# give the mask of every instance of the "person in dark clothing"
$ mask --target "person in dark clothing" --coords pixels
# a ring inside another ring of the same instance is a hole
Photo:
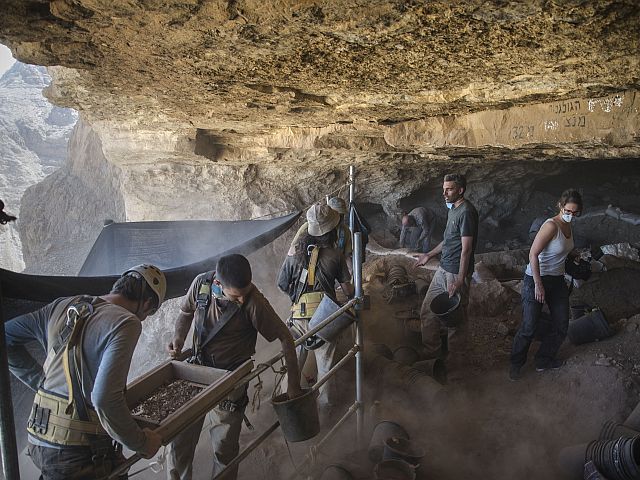
[[[452,360],[459,363],[468,339],[468,326],[466,309],[469,301],[469,290],[474,267],[474,253],[477,245],[479,219],[477,210],[464,196],[466,192],[466,178],[459,174],[449,174],[444,177],[443,188],[443,196],[449,210],[443,241],[432,250],[418,258],[416,266],[424,265],[434,256],[441,253],[440,265],[433,278],[421,307],[420,315],[422,323],[422,340],[427,358],[435,358],[443,355],[441,329],[446,329],[448,341],[448,369],[451,370]],[[449,296],[460,295],[460,317],[456,325],[444,325],[441,319],[430,310],[431,302],[436,296],[447,291]]]
[[[195,318],[193,345],[192,363],[232,371],[254,355],[258,332],[268,341],[280,340],[287,369],[288,397],[293,398],[301,394],[298,365],[292,335],[264,296],[252,282],[252,271],[248,261],[243,255],[233,254],[219,258],[215,272],[206,272],[196,277],[181,304],[173,339],[168,348],[170,354],[175,357],[180,355],[187,335]],[[227,398],[207,414],[206,419],[214,452],[211,475],[207,478],[214,478],[239,452],[239,440],[245,409],[248,403],[246,384],[231,392]],[[171,444],[168,456],[168,474],[171,479],[191,480],[193,473],[193,457],[205,420],[204,416],[194,424],[180,433]],[[237,467],[228,475],[228,479],[236,479]]]
[[[340,215],[326,205],[313,205],[307,213],[308,231],[297,243],[294,254],[286,257],[278,276],[278,288],[288,295],[293,305],[289,326],[295,338],[299,338],[309,330],[309,321],[325,294],[337,302],[335,284],[339,283],[344,294],[349,297],[353,296],[354,291],[344,254],[340,249],[335,247],[336,229],[340,221]],[[309,342],[306,348],[302,346],[298,347],[299,364],[302,370],[306,361],[308,349],[313,349],[318,367],[318,378],[322,377],[335,365],[336,347],[340,339],[325,343],[319,341]],[[336,404],[335,377],[321,387],[319,401],[321,405],[330,406]]]
[[[513,342],[509,377],[513,382],[521,377],[521,369],[526,361],[529,347],[534,337],[542,312],[542,307],[546,303],[551,313],[552,327],[545,335],[535,357],[536,371],[541,372],[550,369],[560,368],[565,362],[556,358],[557,353],[566,336],[569,322],[569,289],[564,277],[566,258],[574,248],[574,240],[570,221],[581,214],[583,206],[581,193],[571,189],[564,191],[558,203],[559,213],[544,222],[536,235],[530,250],[529,259],[522,285],[522,294],[523,316],[521,324]]]

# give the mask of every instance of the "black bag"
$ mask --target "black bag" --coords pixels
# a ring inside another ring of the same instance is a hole
[[[565,268],[566,274],[570,276],[574,279],[581,280],[588,280],[590,277],[592,272],[591,269],[591,262],[581,259],[576,262],[573,258],[567,257],[565,263]]]

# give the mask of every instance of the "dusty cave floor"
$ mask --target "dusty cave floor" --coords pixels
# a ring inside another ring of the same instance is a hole
[[[478,477],[496,480],[531,479],[564,480],[570,478],[558,467],[558,452],[564,447],[596,439],[605,420],[623,421],[640,399],[640,332],[633,322],[614,323],[615,335],[607,340],[579,346],[565,342],[559,355],[568,362],[561,370],[537,374],[529,362],[523,370],[523,378],[517,382],[508,381],[508,360],[512,339],[520,319],[519,295],[507,287],[496,298],[496,286],[473,285],[480,294],[471,301],[476,313],[471,318],[471,349],[465,360],[468,366],[456,380],[447,384],[445,401],[436,404],[408,395],[398,387],[382,391],[380,374],[368,368],[365,373],[366,427],[364,450],[355,443],[355,421],[348,421],[318,457],[319,470],[333,463],[348,464],[357,478],[373,478],[373,464],[366,458],[366,447],[376,420],[371,409],[373,399],[381,402],[375,417],[397,421],[426,449],[426,455],[417,475],[418,480],[459,480]],[[387,303],[382,295],[385,277],[374,273],[384,272],[392,264],[411,265],[409,257],[393,255],[384,258],[368,254],[364,272],[365,292],[370,295],[371,309],[364,313],[366,350],[364,359],[371,360],[374,343],[384,343],[393,350],[402,345],[416,345],[417,338],[405,322],[394,317],[397,311],[420,307],[422,297],[415,295]],[[241,464],[238,478],[242,480],[295,478],[293,463],[299,465],[311,446],[318,442],[330,426],[325,424],[320,435],[307,442],[286,445],[279,429]],[[275,415],[268,402],[272,389],[272,375],[264,375],[265,385],[260,395],[262,404],[258,412],[247,412],[256,429],[253,433],[244,427],[240,443],[245,446],[275,421]],[[207,432],[203,432],[196,454],[194,480],[208,479],[210,451]],[[354,398],[353,371],[351,367],[339,379],[345,393],[345,408]],[[155,473],[147,470],[133,477],[143,480],[166,478],[166,472]],[[426,269],[409,270],[410,277],[429,280],[432,273]],[[258,347],[258,361],[275,353],[273,345]],[[145,461],[137,464],[132,472],[147,465]],[[481,305],[482,297],[492,305]],[[538,348],[534,342],[531,354]],[[255,392],[253,383],[248,393]]]
[[[466,357],[467,369],[447,387],[444,402],[434,404],[409,395],[398,387],[380,391],[381,375],[370,367],[365,371],[367,403],[365,449],[357,448],[353,421],[345,425],[318,458],[320,466],[341,463],[349,465],[356,478],[373,478],[373,464],[368,461],[365,452],[371,430],[379,418],[400,422],[427,451],[417,479],[456,480],[480,477],[498,480],[529,479],[563,480],[571,478],[558,467],[558,452],[564,447],[596,439],[605,420],[623,421],[640,399],[640,351],[637,347],[640,334],[634,322],[614,322],[615,335],[603,341],[577,346],[566,341],[559,354],[568,361],[566,366],[558,371],[537,373],[529,362],[523,370],[523,378],[516,383],[508,380],[509,351],[520,319],[520,296],[507,284],[499,293],[495,283],[474,286],[479,294],[472,297],[471,349]],[[384,343],[393,350],[402,345],[416,345],[417,338],[404,321],[394,318],[397,311],[420,307],[422,297],[415,295],[389,303],[383,298],[385,276],[374,275],[397,263],[409,268],[411,260],[405,256],[379,257],[369,254],[364,272],[365,292],[370,295],[371,309],[364,313],[367,366],[371,364],[374,343]],[[278,433],[242,465],[239,478],[289,478],[293,470],[287,449]],[[299,463],[307,448],[320,440],[319,436],[304,444],[289,444],[293,462]],[[353,400],[353,371],[341,378],[347,404]],[[430,280],[430,270],[409,270],[409,277]],[[374,417],[371,407],[373,399],[381,402]],[[533,343],[530,359],[539,344]]]

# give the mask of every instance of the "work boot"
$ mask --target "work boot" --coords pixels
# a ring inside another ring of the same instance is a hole
[[[509,376],[509,380],[514,382],[520,380],[522,377],[521,371],[521,367],[517,365],[511,365],[510,367]]]
[[[559,369],[566,364],[566,360],[555,359],[546,364],[542,365],[536,367],[536,372],[543,372],[549,370],[555,370]]]

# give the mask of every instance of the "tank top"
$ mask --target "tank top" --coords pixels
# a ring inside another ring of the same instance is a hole
[[[574,247],[574,242],[572,233],[570,238],[566,238],[559,226],[555,225],[557,231],[556,234],[538,256],[540,272],[540,276],[560,276],[565,274],[565,261],[567,256]],[[526,275],[532,276],[531,265],[527,264]],[[547,219],[543,224],[554,221],[551,219]]]

